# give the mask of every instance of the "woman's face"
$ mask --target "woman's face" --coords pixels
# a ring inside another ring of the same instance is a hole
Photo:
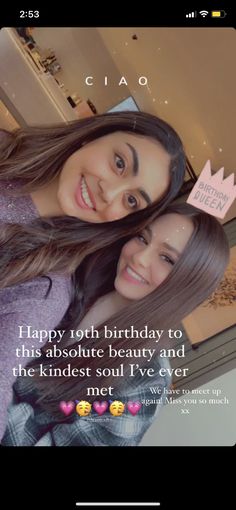
[[[184,249],[193,232],[194,228],[191,219],[176,213],[170,213],[160,217],[139,235],[127,242],[122,249],[118,264],[115,282],[115,288],[119,294],[128,299],[135,300],[141,299],[156,289],[168,276]]]
[[[57,196],[61,208],[66,215],[73,216],[88,222],[106,222],[116,220],[136,211],[143,209],[153,202],[162,197],[167,191],[170,181],[169,169],[170,157],[163,147],[156,141],[151,138],[126,132],[115,132],[95,140],[85,145],[71,155],[67,160],[60,174]]]

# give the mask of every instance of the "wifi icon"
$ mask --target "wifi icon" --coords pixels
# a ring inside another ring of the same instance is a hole
[[[206,17],[207,16],[209,12],[207,11],[202,11],[204,10],[200,11],[199,13],[202,17]]]

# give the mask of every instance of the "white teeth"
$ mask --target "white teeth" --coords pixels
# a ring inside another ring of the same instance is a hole
[[[143,283],[147,283],[144,279],[135,272],[128,266],[127,265],[126,270],[134,279],[135,279]]]
[[[81,182],[81,191],[82,197],[87,206],[93,209],[94,209],[93,204],[89,196],[87,186],[84,177],[82,177]]]

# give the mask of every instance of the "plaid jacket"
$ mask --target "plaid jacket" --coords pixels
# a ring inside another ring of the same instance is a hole
[[[160,410],[166,399],[165,389],[169,388],[171,381],[170,376],[163,377],[159,375],[160,368],[171,368],[166,358],[157,358],[152,361],[152,368],[155,368],[156,377],[143,377],[138,375],[129,380],[129,386],[109,399],[118,400],[124,403],[131,401],[141,401],[142,406],[138,413],[134,416],[128,412],[127,407],[121,416],[112,416],[108,409],[101,417],[94,410],[86,417],[80,416],[74,411],[69,417],[65,417],[62,421],[57,421],[36,403],[38,396],[31,378],[18,378],[14,386],[14,399],[8,410],[8,424],[2,442],[2,446],[138,446],[144,434],[157,417]],[[153,401],[149,405],[145,405],[146,400]],[[151,388],[159,389],[154,393]]]

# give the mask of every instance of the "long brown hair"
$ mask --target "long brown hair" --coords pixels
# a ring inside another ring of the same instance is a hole
[[[190,217],[194,226],[194,231],[181,256],[164,282],[153,292],[139,301],[135,301],[121,311],[115,314],[105,322],[95,327],[99,333],[99,339],[89,339],[84,337],[81,341],[82,347],[87,348],[96,347],[106,351],[108,344],[112,342],[115,349],[138,348],[152,348],[157,346],[151,338],[127,340],[124,335],[121,339],[109,340],[104,336],[104,328],[105,324],[110,330],[119,330],[130,329],[132,325],[139,332],[146,324],[149,330],[161,329],[165,330],[179,326],[181,320],[207,298],[216,288],[222,278],[229,259],[229,248],[227,238],[221,225],[215,218],[200,211],[187,204],[176,204],[168,207],[163,214],[176,213]],[[87,387],[107,387],[111,384],[117,390],[123,383],[127,384],[127,379],[123,379],[103,377],[98,378],[94,375],[99,358],[56,358],[46,357],[47,349],[52,348],[52,344],[46,344],[43,349],[43,356],[30,364],[36,368],[35,383],[40,393],[40,405],[58,417],[60,400],[88,399]],[[114,289],[114,279],[118,260],[123,240],[115,243],[108,250],[102,249],[86,258],[76,272],[77,284],[77,293],[71,306],[58,328],[66,331],[59,348],[78,349],[78,342],[71,344],[70,335],[70,330],[79,329],[79,323],[90,307],[98,298]],[[44,367],[50,367],[64,369],[70,362],[71,368],[90,367],[93,375],[89,377],[70,378],[64,377],[42,377],[38,376],[37,368],[41,362]],[[111,358],[104,356],[99,362],[99,367],[117,368],[121,362],[120,358]],[[139,359],[140,367],[145,362]],[[161,345],[158,343],[157,354]],[[125,366],[125,375],[128,367]],[[90,401],[94,399],[89,397]]]
[[[182,143],[177,133],[169,124],[153,115],[142,112],[117,112],[103,114],[69,123],[68,125],[47,127],[31,127],[13,132],[1,137],[0,180],[11,181],[18,178],[22,181],[22,185],[18,193],[23,194],[34,191],[49,182],[60,173],[65,161],[84,144],[107,134],[117,131],[128,131],[134,134],[140,134],[157,140],[170,156],[170,185],[168,191],[160,200],[143,210],[132,214],[121,220],[104,224],[95,224],[83,222],[76,218],[67,216],[51,218],[38,218],[28,225],[10,224],[1,227],[0,234],[0,288],[23,282],[37,276],[44,275],[52,271],[67,273],[73,273],[86,255],[98,249],[110,244],[145,225],[145,221],[155,212],[161,212],[177,194],[183,182],[186,165],[186,160]]]

